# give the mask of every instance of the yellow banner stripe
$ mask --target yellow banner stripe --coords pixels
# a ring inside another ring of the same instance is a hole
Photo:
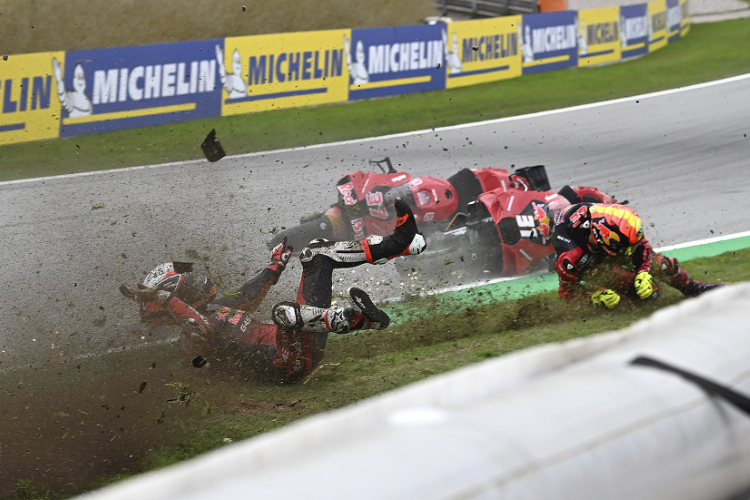
[[[350,85],[350,90],[360,90],[395,86],[419,83],[426,83],[431,81],[431,76],[427,75],[427,76],[416,77],[391,80],[374,82],[370,82],[365,84],[354,84]]]
[[[629,45],[623,48],[622,50],[625,51],[629,51],[638,49],[643,48],[646,46],[646,42],[641,42],[641,43]]]
[[[196,102],[183,104],[139,109],[126,111],[106,113],[80,117],[69,117],[63,119],[63,124],[66,125],[112,120],[135,117],[170,113],[195,110],[196,106]]]
[[[570,55],[564,55],[548,58],[540,59],[528,62],[523,63],[523,67],[531,67],[540,65],[549,64],[566,61],[570,59]]]

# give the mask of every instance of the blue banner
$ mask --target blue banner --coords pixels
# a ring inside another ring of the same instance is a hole
[[[56,77],[58,88],[63,89],[68,101],[61,114],[60,137],[164,124],[193,119],[221,116],[221,84],[218,73],[218,64],[215,47],[224,45],[223,38],[199,41],[143,46],[74,51],[66,53],[64,78]]]
[[[680,4],[680,0],[667,0],[667,16],[668,42],[670,43],[674,42],[680,38],[682,25],[682,10]]]
[[[444,24],[381,28],[351,29],[351,40],[344,40],[345,58],[350,78],[349,99],[353,100],[431,90],[444,89],[446,71],[444,65],[445,45],[443,39]]]
[[[647,4],[643,4],[624,6],[620,6],[621,43],[622,41],[622,58],[634,57],[648,53],[649,18],[648,17]]]
[[[522,15],[522,68],[523,74],[530,74],[578,66],[578,39],[579,35],[577,13],[576,11],[562,11],[549,13]]]

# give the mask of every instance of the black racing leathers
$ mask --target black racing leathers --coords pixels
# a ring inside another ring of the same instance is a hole
[[[594,242],[590,240],[592,219],[589,209],[594,203],[580,203],[571,206],[559,214],[555,222],[554,235],[554,242],[556,254],[555,267],[559,277],[559,288],[558,292],[561,298],[567,301],[589,299],[592,293],[603,287],[589,286],[583,286],[582,281],[586,275],[604,261],[608,255],[599,249]],[[653,255],[652,247],[644,236],[635,248],[629,259],[633,269],[624,276],[617,276],[626,279],[642,271],[650,272]]]

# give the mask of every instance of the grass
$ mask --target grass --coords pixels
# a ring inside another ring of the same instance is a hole
[[[304,385],[280,386],[270,388],[266,385],[250,386],[240,377],[223,373],[215,380],[205,398],[211,401],[212,411],[193,422],[194,427],[182,442],[152,450],[146,460],[146,468],[154,468],[181,461],[229,442],[247,438],[278,428],[303,417],[341,407],[381,393],[474,363],[543,343],[561,342],[602,332],[620,329],[651,314],[657,309],[682,301],[682,295],[670,288],[662,285],[658,301],[647,304],[623,303],[613,311],[598,309],[588,304],[572,305],[562,302],[554,292],[483,307],[458,314],[449,314],[383,331],[343,337],[331,342],[323,364]],[[695,278],[727,283],[750,280],[750,249],[685,263],[685,267]]]
[[[0,181],[202,158],[199,144],[213,127],[228,154],[237,154],[374,136],[504,117],[635,95],[699,83],[750,72],[750,42],[747,19],[695,25],[684,39],[637,60],[593,68],[563,70],[463,88],[340,104],[203,120],[71,138],[0,146]]]
[[[457,313],[436,314],[429,318],[380,331],[368,331],[331,340],[321,366],[302,384],[282,385],[259,382],[236,366],[215,364],[197,370],[182,358],[176,345],[160,345],[76,361],[0,374],[0,384],[13,392],[0,411],[12,415],[35,415],[26,425],[22,419],[6,421],[9,426],[27,425],[18,430],[8,430],[21,444],[15,456],[12,441],[3,444],[1,460],[12,462],[40,456],[81,458],[67,462],[71,470],[56,477],[37,471],[39,477],[17,476],[16,498],[59,498],[85,492],[151,470],[183,461],[227,444],[275,430],[306,417],[340,408],[373,396],[452,370],[539,344],[559,342],[623,328],[665,306],[680,302],[682,295],[663,285],[658,300],[641,303],[623,302],[612,312],[586,304],[566,304],[553,292],[480,307]],[[696,279],[728,283],[750,280],[750,248],[687,262],[684,266]],[[33,460],[30,470],[56,471],[57,462],[47,465]],[[431,298],[415,298],[415,302],[424,301],[424,307],[431,307]],[[145,381],[149,382],[142,394],[138,386]],[[20,379],[25,390],[14,390]]]

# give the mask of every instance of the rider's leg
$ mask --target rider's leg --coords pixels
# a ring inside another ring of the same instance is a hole
[[[693,280],[685,270],[679,266],[679,261],[675,258],[669,258],[654,252],[652,262],[652,268],[655,276],[665,280],[669,285],[678,290],[688,297],[694,297],[715,288],[723,287],[725,285],[700,282]]]
[[[332,242],[324,240],[314,240],[308,247],[304,249],[301,258],[310,258],[317,254],[324,254],[337,262],[344,264],[381,263],[401,255],[416,255],[422,252],[426,245],[425,239],[418,230],[415,218],[409,206],[402,199],[397,199],[395,204],[397,223],[393,233],[387,237],[377,236],[371,236],[363,240],[355,241]]]
[[[376,307],[364,290],[353,287],[350,291],[351,305],[343,307],[334,307],[324,308],[289,302],[282,302],[275,305],[272,311],[272,316],[275,323],[284,330],[325,334],[330,333],[347,333],[354,330],[369,329],[385,329],[391,320],[386,313]]]
[[[397,224],[393,234],[387,237],[371,237],[363,241],[341,242],[315,241],[300,253],[303,272],[296,303],[282,303],[275,305],[272,314],[274,322],[279,326],[279,337],[294,339],[306,346],[312,346],[310,370],[319,363],[323,356],[328,334],[332,332],[344,333],[352,330],[368,328],[385,328],[389,321],[388,315],[377,309],[364,291],[353,289],[349,292],[353,306],[347,307],[331,308],[332,294],[332,274],[335,269],[354,267],[367,263],[379,263],[400,255],[415,255],[422,252],[425,246],[425,240],[418,230],[413,213],[406,203],[399,199],[395,201]]]

